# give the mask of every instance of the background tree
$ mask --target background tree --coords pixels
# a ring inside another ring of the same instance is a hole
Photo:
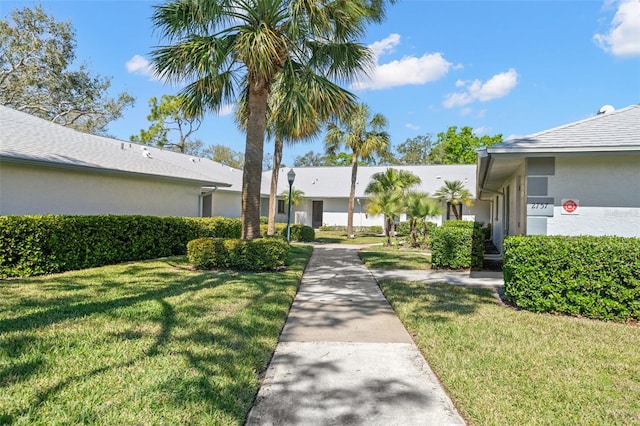
[[[353,216],[358,163],[359,159],[366,160],[375,154],[382,155],[389,149],[389,136],[386,132],[387,120],[382,114],[376,114],[371,117],[368,106],[360,103],[352,114],[340,118],[337,123],[329,123],[325,140],[328,155],[335,155],[341,145],[351,151],[351,164],[352,170],[350,192],[348,204],[347,233],[349,237],[353,237]]]
[[[294,161],[294,167],[329,167],[333,166],[338,167],[351,166],[352,155],[346,152],[340,152],[331,155],[316,153],[314,151],[310,151],[305,154],[297,157]],[[364,161],[360,158],[357,165],[362,166],[370,165],[369,161]]]
[[[407,139],[396,147],[397,155],[391,157],[392,164],[411,165],[425,165],[430,164],[429,155],[431,151],[433,143],[431,140],[431,134],[421,135],[411,139]]]
[[[57,22],[38,5],[33,9],[26,8],[12,11],[10,20],[0,22],[0,104],[40,117],[44,119],[88,133],[104,135],[108,124],[122,116],[122,110],[134,104],[134,98],[124,91],[114,99],[106,94],[112,82],[109,78],[91,75],[84,64],[76,70],[68,69],[75,59],[75,34],[70,22]]]
[[[473,205],[472,199],[472,195],[464,186],[462,182],[458,180],[454,181],[449,181],[445,180],[444,185],[433,195],[438,199],[446,203],[447,207],[447,219],[449,216],[449,209],[452,209],[455,217],[458,221],[462,219],[462,212],[455,207],[464,204],[469,206]]]
[[[502,142],[502,135],[500,134],[493,136],[486,135],[479,137],[474,134],[471,127],[465,126],[458,131],[457,126],[450,126],[446,132],[442,132],[437,135],[437,140],[429,154],[429,164],[475,164],[477,161],[477,152],[478,148],[487,147]]]
[[[132,135],[129,139],[133,142],[149,145],[185,154],[194,155],[198,155],[202,154],[202,142],[190,140],[191,136],[200,128],[202,121],[199,116],[190,116],[182,109],[183,101],[179,96],[167,95],[163,95],[159,102],[156,97],[152,97],[149,101],[150,113],[146,118],[151,124],[147,130],[142,129],[138,135]]]
[[[298,156],[295,158],[293,166],[296,167],[317,167],[326,166],[325,155],[319,153],[315,153],[314,151],[310,151],[305,154],[301,156]]]
[[[187,2],[180,0],[173,0],[154,9],[153,22],[163,38],[174,44],[155,49],[152,59],[158,74],[174,82],[187,81],[191,82],[180,92],[187,100],[187,111],[194,115],[203,114],[206,109],[218,110],[224,105],[234,103],[242,96],[241,92],[246,88],[248,100],[245,155],[242,189],[242,238],[253,239],[260,236],[260,204],[261,176],[269,94],[279,74],[287,69],[298,69],[337,80],[350,81],[372,63],[372,52],[356,41],[364,34],[367,22],[382,20],[386,1],[380,0],[346,2],[309,2],[305,0],[272,0],[240,2],[228,0],[213,2]]]
[[[221,145],[213,145],[208,147],[203,150],[203,154],[207,157],[211,158],[212,160],[230,167],[241,170],[243,168],[244,160],[244,155],[242,152],[236,151],[227,146]]]

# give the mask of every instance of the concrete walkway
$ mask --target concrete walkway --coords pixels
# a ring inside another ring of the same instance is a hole
[[[378,287],[374,277],[361,262],[357,255],[357,247],[325,245],[315,247],[264,380],[246,423],[252,425],[465,425],[463,420]]]

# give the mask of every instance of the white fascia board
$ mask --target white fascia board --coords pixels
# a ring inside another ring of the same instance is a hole
[[[230,184],[203,179],[197,179],[176,177],[170,176],[127,171],[82,165],[52,162],[2,155],[0,155],[0,162],[29,165],[54,169],[78,171],[103,174],[124,176],[169,181],[177,181],[195,184],[202,186],[229,187]]]

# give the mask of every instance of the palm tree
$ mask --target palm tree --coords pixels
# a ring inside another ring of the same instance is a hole
[[[438,199],[447,203],[447,216],[451,206],[455,217],[458,221],[462,219],[461,214],[455,206],[463,204],[469,206],[473,205],[472,195],[464,186],[462,182],[458,180],[454,181],[449,181],[445,180],[444,185],[433,195]]]
[[[341,145],[352,152],[351,162],[352,166],[350,194],[348,204],[347,235],[353,237],[353,220],[355,193],[357,178],[358,159],[367,160],[375,154],[384,155],[388,149],[390,141],[389,136],[384,130],[387,125],[387,120],[382,114],[375,114],[371,119],[368,106],[360,103],[350,115],[341,117],[339,121],[343,128],[334,123],[329,123],[325,140],[327,151],[330,155],[334,155]]]
[[[370,194],[376,194],[385,192],[391,190],[400,190],[405,192],[412,187],[421,183],[421,178],[409,171],[393,168],[387,168],[385,172],[376,173],[370,178],[372,179],[365,190],[365,193]]]
[[[301,203],[305,201],[305,195],[304,191],[296,189],[295,187],[292,187],[291,194],[291,203],[293,206],[297,206],[301,204]],[[288,191],[284,191],[280,194],[286,204],[288,204],[289,199],[289,195]]]
[[[317,73],[330,79],[351,80],[372,64],[372,53],[356,40],[363,35],[367,22],[380,20],[384,17],[385,0],[375,0],[312,2],[301,0],[191,1],[171,0],[163,5],[155,6],[152,21],[162,37],[174,44],[157,48],[152,53],[152,60],[157,74],[168,81],[176,83],[189,82],[179,94],[185,98],[183,107],[188,114],[201,115],[208,109],[218,111],[221,107],[236,102],[243,87],[247,87],[248,109],[242,191],[242,239],[252,239],[260,236],[260,188],[268,99],[278,75],[287,69]]]
[[[417,247],[418,245],[417,240],[418,228],[421,223],[425,245],[427,241],[427,218],[441,214],[441,208],[434,199],[430,198],[429,193],[410,192],[405,195],[405,201],[406,213],[409,219],[410,225],[411,246]]]
[[[278,77],[272,88],[269,98],[267,113],[267,134],[275,140],[272,171],[271,175],[267,235],[275,235],[276,197],[277,185],[285,141],[290,144],[306,140],[311,140],[319,134],[324,123],[332,117],[342,114],[347,114],[349,110],[355,106],[355,96],[326,78],[314,73],[304,72],[292,73],[286,72],[296,70],[286,69]],[[236,120],[241,128],[246,128],[248,113],[248,100],[245,91],[236,114]]]
[[[385,219],[385,234],[387,238],[387,242],[386,245],[391,245],[391,237],[395,235],[395,225],[394,218],[402,213],[404,209],[404,196],[402,192],[397,190],[392,190],[376,194],[368,200],[366,210],[368,214],[374,215],[383,214]]]

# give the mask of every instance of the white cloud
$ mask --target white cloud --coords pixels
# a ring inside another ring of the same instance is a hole
[[[488,134],[491,130],[491,128],[490,127],[482,126],[481,127],[475,128],[473,129],[473,133],[477,135],[481,135]]]
[[[445,96],[443,103],[444,107],[449,108],[467,105],[475,101],[484,102],[506,96],[517,84],[518,74],[514,69],[510,69],[509,71],[495,75],[490,79],[483,83],[479,80],[460,82],[456,82],[456,87],[461,88],[465,88],[464,92],[451,93]]]
[[[157,81],[161,80],[156,75],[150,62],[142,56],[135,54],[130,60],[126,62],[126,68],[129,73],[141,75],[148,77],[152,80]]]
[[[420,126],[411,123],[407,123],[406,125],[405,123],[405,127],[412,130],[419,130],[420,128]]]
[[[400,35],[395,33],[390,35],[386,38],[380,41],[376,41],[367,47],[372,50],[376,58],[380,56],[385,53],[393,52],[395,47],[400,44]]]
[[[383,54],[391,52],[400,44],[400,35],[392,33],[389,37],[373,43],[369,46],[375,57],[376,63],[368,77],[362,79],[351,86],[353,90],[380,89],[409,85],[420,85],[435,81],[445,76],[453,65],[445,59],[441,53],[424,54],[420,57],[412,56],[405,56],[401,59],[381,64],[380,58]]]
[[[612,21],[608,33],[604,34],[595,34],[593,38],[598,45],[604,50],[616,56],[628,57],[640,55],[640,1],[636,0],[626,0],[619,3],[617,11]]]

